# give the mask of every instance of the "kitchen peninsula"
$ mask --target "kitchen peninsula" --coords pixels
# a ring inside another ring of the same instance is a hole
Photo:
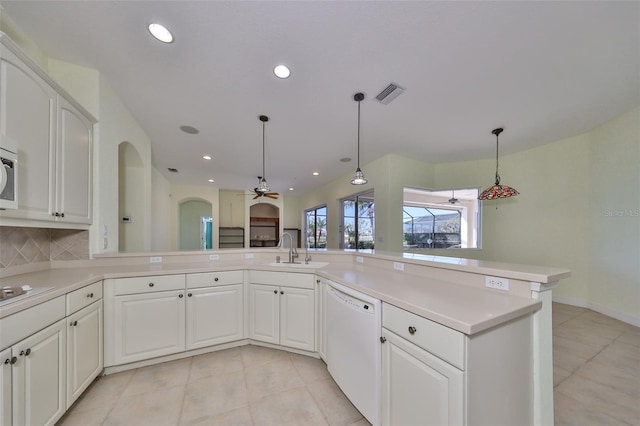
[[[487,262],[455,258],[331,251],[313,252],[310,264],[278,264],[274,260],[284,252],[276,249],[206,252],[100,255],[93,260],[76,262],[70,267],[53,264],[49,268],[3,277],[3,286],[28,284],[35,289],[47,287],[51,290],[0,307],[0,352],[12,359],[7,352],[20,347],[21,341],[53,324],[66,323],[68,349],[69,337],[78,321],[71,317],[96,306],[96,333],[104,333],[104,346],[95,352],[100,366],[94,374],[110,373],[239,345],[260,344],[325,359],[324,290],[332,282],[382,302],[382,328],[379,333],[382,356],[382,379],[381,424],[394,423],[401,408],[403,419],[409,418],[398,398],[391,397],[406,388],[407,398],[425,398],[421,394],[409,391],[417,386],[420,391],[426,379],[435,380],[435,401],[444,401],[449,409],[437,414],[449,424],[522,422],[532,424],[553,424],[551,320],[551,288],[570,275],[569,270]],[[254,320],[263,314],[266,294],[280,296],[275,337],[266,334]],[[62,376],[74,371],[67,358],[66,368],[61,368],[59,410],[52,418],[54,423],[88,385],[70,396],[68,380]],[[407,383],[395,373],[409,358],[420,361],[416,383]],[[164,341],[152,348],[154,332],[153,325],[135,321],[157,313]],[[29,313],[43,308],[49,321],[30,328],[19,325],[33,317]],[[225,315],[225,320],[212,322],[199,315],[206,311]],[[219,308],[199,310],[199,301],[216,300]],[[500,282],[502,289],[487,288],[488,283]],[[3,391],[3,416],[9,410]],[[23,414],[13,412],[14,423]],[[419,403],[415,415],[422,416],[421,407]],[[202,326],[202,320],[217,330]],[[497,391],[503,398],[491,398]]]

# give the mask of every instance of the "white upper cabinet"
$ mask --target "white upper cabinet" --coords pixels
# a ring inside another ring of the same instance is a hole
[[[92,223],[92,144],[94,119],[8,38],[0,33],[0,139],[4,142],[17,146],[18,167],[17,195],[19,208],[0,211],[0,217],[10,219],[8,224],[19,226],[39,226],[32,221],[47,222],[64,222],[66,227],[83,228]]]
[[[90,224],[92,219],[91,211],[92,193],[91,165],[92,159],[92,132],[93,124],[64,98],[58,96],[57,123],[56,180],[57,184],[56,193],[56,206],[54,214],[59,214],[60,220],[66,222]]]
[[[51,156],[54,148],[56,105],[57,93],[50,85],[4,45],[0,45],[0,138],[11,141],[18,147],[18,211],[7,210],[2,214],[27,219],[50,220],[54,202],[52,198],[54,177],[53,170],[56,158]]]

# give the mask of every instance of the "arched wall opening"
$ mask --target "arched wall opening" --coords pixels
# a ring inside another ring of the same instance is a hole
[[[188,199],[180,202],[178,207],[179,217],[179,250],[205,250],[213,248],[213,223],[212,204],[208,201],[199,198],[195,199]]]
[[[120,143],[118,147],[118,221],[119,225],[118,248],[119,252],[139,252],[145,250],[145,226],[147,219],[144,209],[144,193],[145,171],[144,164],[139,153],[133,144],[125,141]]]

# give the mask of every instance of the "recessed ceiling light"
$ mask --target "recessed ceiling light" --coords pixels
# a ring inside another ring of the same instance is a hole
[[[289,191],[293,191],[294,189],[295,188],[291,187],[289,189],[288,187]]]
[[[285,79],[289,77],[291,73],[289,68],[287,66],[283,65],[278,65],[274,68],[273,72],[278,78]]]
[[[172,43],[174,40],[174,38],[170,31],[167,28],[160,24],[153,23],[148,26],[149,32],[158,40],[165,43]]]
[[[319,172],[313,172],[312,175],[314,176],[318,176],[319,174]]]
[[[202,158],[206,160],[210,160],[213,158],[209,155],[203,155],[203,157]]]
[[[191,126],[186,125],[182,125],[181,127],[180,125],[180,130],[181,130],[186,133],[191,134],[198,134],[199,132],[200,131],[196,128]]]
[[[214,179],[208,179],[208,182],[213,183],[214,181]]]

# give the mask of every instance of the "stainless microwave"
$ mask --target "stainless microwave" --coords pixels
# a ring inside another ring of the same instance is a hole
[[[17,165],[18,167],[17,154],[17,148],[15,143],[7,137],[0,137],[0,159],[1,163],[0,172],[0,209],[17,209],[18,205],[17,182],[18,178]]]

